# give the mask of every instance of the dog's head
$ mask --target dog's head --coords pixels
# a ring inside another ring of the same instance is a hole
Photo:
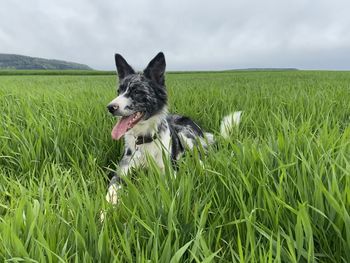
[[[115,61],[119,78],[118,96],[108,104],[107,109],[115,116],[121,116],[121,118],[112,131],[112,139],[120,139],[127,131],[131,129],[139,123],[147,120],[153,116],[163,111],[167,103],[167,95],[164,83],[164,76],[166,64],[164,55],[161,51],[151,60],[143,72],[144,73],[136,73],[123,57],[119,54],[115,54]]]

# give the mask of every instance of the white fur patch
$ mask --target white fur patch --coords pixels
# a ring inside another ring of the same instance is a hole
[[[230,137],[230,133],[231,134],[234,127],[238,127],[241,120],[242,111],[237,111],[235,112],[230,114],[224,117],[221,122],[220,128],[220,132],[222,136],[226,139]]]
[[[192,150],[194,146],[193,139],[188,138],[185,133],[181,132],[179,132],[178,135],[179,136],[181,141],[184,145],[187,148],[191,150]]]
[[[139,145],[136,145],[135,142],[137,136],[149,134],[153,135],[157,130],[162,120],[165,120],[165,112],[158,115],[152,117],[146,121],[141,121],[125,134],[125,147],[131,149],[132,153],[129,163],[125,166],[120,167],[120,171],[119,174],[123,175],[127,175],[130,168],[134,167],[135,168],[141,166],[148,166],[147,159],[149,157],[153,159],[161,170],[164,170],[163,156],[163,152],[167,152],[170,156],[171,150],[171,137],[169,128],[166,129],[158,134],[158,138],[151,142]]]
[[[204,135],[205,138],[209,145],[216,143],[215,142],[215,140],[214,135],[208,132],[205,132]]]
[[[110,186],[107,193],[106,198],[107,202],[111,203],[112,204],[117,204],[118,200],[118,196],[117,194],[118,190],[122,187],[119,185],[114,184]]]
[[[106,197],[107,202],[112,203],[110,204],[116,205],[118,202],[118,191],[121,187],[121,185],[118,185],[114,184],[109,187]],[[106,212],[105,210],[101,210],[100,213],[100,222],[103,223],[106,216]]]
[[[114,105],[118,107],[119,108],[119,112],[127,114],[129,112],[125,108],[131,104],[131,102],[130,98],[126,97],[125,96],[126,92],[124,92],[124,93],[120,95],[114,99],[108,104],[110,105]]]
[[[103,223],[106,216],[106,212],[103,210],[101,210],[100,213],[100,222]]]

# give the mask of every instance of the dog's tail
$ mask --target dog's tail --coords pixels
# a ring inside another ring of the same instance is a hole
[[[232,133],[234,129],[238,127],[240,123],[242,114],[242,111],[236,111],[224,117],[221,122],[220,127],[220,133],[223,138],[228,139]],[[215,138],[213,134],[208,132],[204,132],[204,138],[200,138],[202,146],[205,148],[216,143],[216,142]]]
[[[242,114],[242,111],[236,111],[224,117],[221,122],[220,127],[220,132],[223,138],[228,139],[232,133],[234,129],[238,127],[240,123]]]

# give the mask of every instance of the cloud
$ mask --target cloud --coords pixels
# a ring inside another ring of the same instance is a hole
[[[175,1],[165,0],[102,1],[35,0],[31,1],[5,0],[0,11],[2,22],[0,30],[0,53],[13,53],[50,58],[55,58],[84,63],[98,69],[114,69],[113,53],[119,52],[137,69],[142,69],[153,56],[160,50],[165,52],[169,69],[175,70],[244,68],[249,67],[296,67],[304,69],[350,69],[350,36],[347,31],[350,25],[350,18],[347,13],[350,3],[341,0],[329,1],[322,0],[318,1],[297,0],[293,1],[269,0],[265,1],[253,0],[240,0],[236,1],[182,0]]]

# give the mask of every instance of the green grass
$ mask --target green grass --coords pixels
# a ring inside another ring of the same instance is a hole
[[[350,262],[350,72],[317,72],[291,71],[287,72],[239,72],[188,74],[167,74],[170,110],[192,117],[207,130],[216,133],[218,141],[217,148],[210,151],[203,161],[205,168],[201,166],[195,153],[182,159],[176,178],[170,168],[162,175],[156,168],[138,171],[136,179],[128,181],[121,194],[121,202],[114,208],[105,202],[107,166],[113,168],[121,156],[122,146],[120,142],[111,141],[110,134],[115,120],[107,114],[105,106],[114,96],[115,76],[0,76],[0,104],[1,116],[0,137],[0,260],[15,262],[204,262]],[[229,140],[218,137],[220,118],[235,110],[244,110],[242,123]],[[100,209],[107,209],[107,218],[102,224],[99,220]]]

